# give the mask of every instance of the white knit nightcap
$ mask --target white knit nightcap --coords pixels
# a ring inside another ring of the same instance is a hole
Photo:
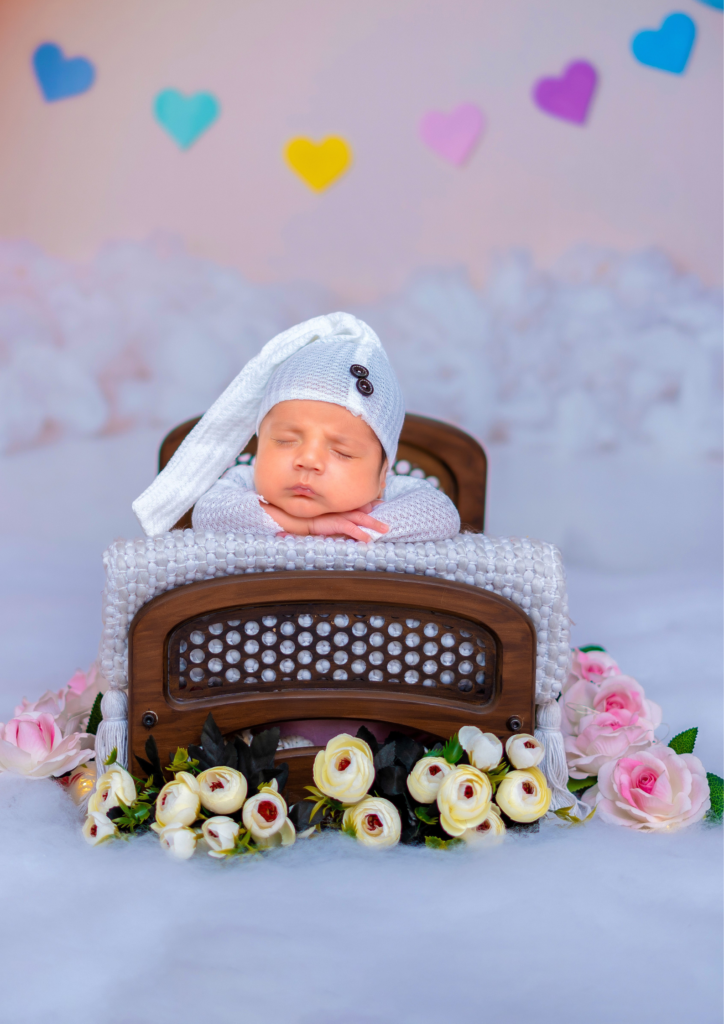
[[[335,403],[362,417],[379,438],[390,465],[394,464],[399,436],[404,420],[404,401],[399,384],[377,335],[368,325],[349,314],[339,312],[315,318],[277,335],[247,364],[186,437],[163,471],[133,504],[133,510],[146,534],[155,537],[169,530],[219,478],[243,450],[267,412],[281,401],[304,399]]]

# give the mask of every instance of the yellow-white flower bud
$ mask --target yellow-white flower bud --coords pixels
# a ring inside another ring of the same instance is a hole
[[[325,749],[317,754],[314,762],[313,773],[314,782],[318,789],[327,796],[346,804],[352,804],[362,799],[367,793],[374,780],[375,773],[372,752],[367,743],[360,739],[346,734],[341,734],[329,741]]]
[[[542,761],[545,751],[542,743],[531,734],[518,734],[510,737],[506,743],[506,754],[510,762],[515,769],[528,769],[536,766]]]
[[[173,824],[188,826],[194,823],[199,814],[200,806],[200,798],[198,782],[194,776],[186,772],[178,772],[174,780],[166,784],[159,793],[156,802],[156,820],[162,827]]]
[[[95,791],[91,796],[88,802],[88,812],[101,812],[105,814],[121,802],[129,806],[136,800],[137,795],[135,783],[131,775],[121,765],[113,764],[97,779]]]
[[[503,778],[496,792],[496,801],[501,810],[511,819],[518,822],[532,822],[543,816],[548,810],[552,795],[544,775],[538,768],[534,767],[526,770],[514,770]]]
[[[458,731],[458,739],[463,749],[466,753],[472,765],[482,771],[491,771],[499,764],[503,754],[503,745],[499,738],[490,732],[483,733],[479,728],[472,726],[465,726]]]
[[[353,826],[357,840],[366,846],[377,848],[394,846],[400,841],[401,821],[396,807],[387,799],[375,797],[367,797],[345,811],[342,821],[342,828]]]
[[[489,846],[496,845],[503,841],[506,829],[498,808],[491,802],[487,815],[480,824],[463,832],[461,837],[466,844],[477,846]]]
[[[427,756],[418,761],[407,778],[407,788],[414,799],[421,803],[433,803],[445,776],[454,770],[454,766],[441,757],[435,756]]]
[[[215,816],[204,821],[202,825],[202,834],[210,848],[209,855],[220,859],[233,850],[240,830],[240,825],[228,816]]]
[[[238,811],[242,806],[246,797],[248,788],[246,779],[242,773],[230,767],[215,767],[200,773],[196,778],[199,788],[199,793],[202,806],[215,814],[227,815]]]
[[[475,767],[466,765],[457,767],[444,778],[437,795],[437,803],[440,813],[440,825],[450,835],[454,837],[462,836],[466,829],[477,827],[485,818],[489,809],[492,791],[488,777]]]

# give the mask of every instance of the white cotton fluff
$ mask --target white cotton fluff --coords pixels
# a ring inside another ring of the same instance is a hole
[[[551,271],[537,270],[526,253],[510,252],[493,269],[483,290],[474,288],[463,271],[433,270],[418,274],[397,295],[351,312],[367,320],[380,337],[403,386],[407,408],[459,424],[488,444],[503,443],[563,453],[643,450],[662,457],[707,458],[721,453],[721,297],[691,276],[678,272],[664,254],[652,250],[628,256],[585,247],[571,252]],[[0,450],[13,450],[67,435],[82,436],[147,424],[169,426],[204,411],[267,340],[293,324],[330,309],[350,307],[344,298],[307,285],[254,286],[235,272],[190,255],[164,239],[109,244],[89,265],[80,268],[50,257],[29,244],[0,244]]]

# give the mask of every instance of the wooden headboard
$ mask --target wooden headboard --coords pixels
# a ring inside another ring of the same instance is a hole
[[[408,413],[405,417],[398,448],[397,461],[406,460],[414,468],[422,469],[426,476],[435,476],[439,481],[440,487],[455,504],[460,515],[462,528],[483,533],[484,524],[487,466],[486,454],[476,440],[455,426],[429,418]],[[181,424],[168,433],[161,445],[159,456],[159,472],[163,469],[188,433],[192,430],[201,417],[196,417]],[[186,528],[191,526],[191,509],[176,524],[174,528]],[[256,451],[257,439],[255,435],[243,451],[253,455]]]

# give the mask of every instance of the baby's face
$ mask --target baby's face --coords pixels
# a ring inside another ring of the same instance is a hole
[[[269,502],[289,514],[305,518],[327,513],[353,511],[382,495],[387,467],[379,440],[367,423],[341,406],[321,401],[295,400],[278,403],[269,411],[260,425],[254,478],[256,490]]]

